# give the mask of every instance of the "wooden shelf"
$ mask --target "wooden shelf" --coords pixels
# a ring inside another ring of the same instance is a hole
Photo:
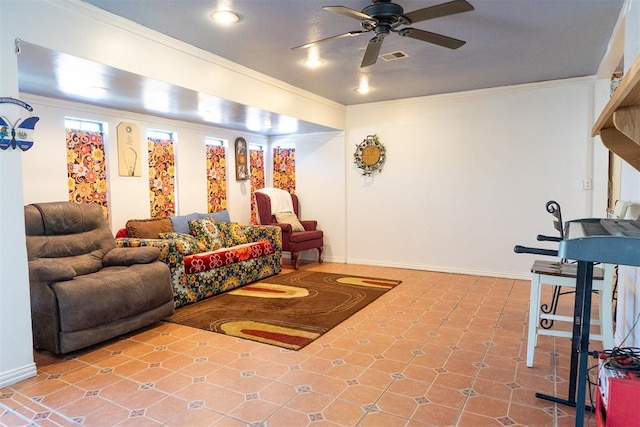
[[[610,150],[615,153],[637,170],[640,171],[640,54],[624,77],[600,115],[592,129],[592,136],[600,135],[604,145]]]

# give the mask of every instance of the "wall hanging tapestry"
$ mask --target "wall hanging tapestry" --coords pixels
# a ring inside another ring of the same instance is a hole
[[[366,176],[370,176],[376,172],[380,172],[386,159],[386,149],[375,133],[374,135],[368,135],[360,144],[356,146],[356,150],[354,154],[354,162],[358,168],[362,170],[362,174]]]
[[[69,201],[77,203],[97,203],[102,206],[105,217],[108,217],[108,184],[106,174],[105,145],[102,133],[66,128],[67,163],[69,194]]]
[[[277,147],[273,149],[273,187],[282,189],[292,194],[295,194],[296,175],[295,172],[295,148],[281,148]]]
[[[255,191],[265,187],[265,169],[264,152],[260,149],[249,149],[250,175],[251,208],[250,219],[251,217],[251,224],[258,224],[257,217],[257,206],[255,198]]]
[[[167,140],[148,138],[149,167],[150,205],[151,218],[157,218],[175,215],[175,168],[174,145],[173,140]]]
[[[207,173],[207,190],[208,212],[217,212],[227,209],[226,188],[226,162],[225,147],[220,145],[206,145]]]
[[[205,300],[180,308],[167,320],[171,322],[295,350],[302,348],[345,320],[400,283],[402,281],[317,272],[299,271],[291,273],[275,276]]]

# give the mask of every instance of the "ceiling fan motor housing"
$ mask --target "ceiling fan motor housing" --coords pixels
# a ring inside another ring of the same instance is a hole
[[[386,1],[378,1],[364,8],[361,12],[375,19],[380,22],[387,22],[392,24],[398,21],[402,16],[404,12],[403,8],[400,5]]]

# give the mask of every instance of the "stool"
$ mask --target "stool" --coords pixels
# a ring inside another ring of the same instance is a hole
[[[530,297],[526,367],[532,367],[534,360],[534,349],[537,344],[537,336],[542,335],[571,338],[573,332],[548,329],[541,327],[539,322],[545,320],[573,323],[573,316],[566,316],[542,312],[540,303],[543,285],[549,285],[561,287],[576,288],[577,272],[577,264],[573,264],[559,261],[548,261],[536,260],[531,268],[532,276]],[[599,326],[601,333],[589,335],[592,339],[601,341],[605,349],[612,349],[614,345],[614,335],[612,307],[614,280],[614,265],[604,264],[600,267],[594,267],[593,278],[593,290],[599,292],[598,305],[598,320],[592,319],[591,324]]]

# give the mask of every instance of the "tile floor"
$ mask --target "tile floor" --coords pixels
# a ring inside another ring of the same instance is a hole
[[[573,409],[535,398],[534,392],[567,394],[569,340],[540,336],[535,368],[524,367],[529,284],[525,281],[367,266],[326,263],[322,265],[309,263],[300,268],[403,280],[401,284],[302,350],[293,351],[163,322],[113,341],[64,357],[35,352],[38,376],[0,390],[0,426],[75,426],[294,426],[568,426],[574,423]],[[584,425],[595,426],[595,417],[588,413]]]

